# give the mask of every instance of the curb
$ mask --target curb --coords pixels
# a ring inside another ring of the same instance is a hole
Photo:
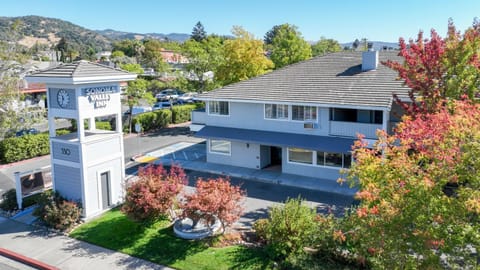
[[[44,270],[61,270],[58,268],[50,265],[34,259],[25,256],[15,252],[2,248],[0,248],[0,255],[9,258],[13,260],[33,267],[37,269]]]

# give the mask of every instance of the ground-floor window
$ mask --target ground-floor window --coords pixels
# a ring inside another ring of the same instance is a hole
[[[318,151],[314,151],[298,148],[288,148],[288,162],[307,164],[315,165],[320,166],[337,167],[342,168],[349,168],[351,165],[351,161],[352,157],[351,154],[328,152]]]
[[[209,148],[211,153],[213,153],[229,155],[231,154],[231,143],[230,141],[220,140],[210,140]]]
[[[289,148],[288,151],[289,162],[294,162],[308,164],[312,164],[313,160],[313,153],[312,151],[298,148]]]

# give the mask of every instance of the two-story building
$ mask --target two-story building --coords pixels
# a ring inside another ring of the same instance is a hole
[[[197,98],[206,102],[206,110],[192,112],[192,130],[197,131],[196,136],[206,138],[207,162],[217,163],[257,169],[273,168],[285,173],[307,176],[325,180],[336,180],[340,175],[340,168],[349,168],[352,162],[351,150],[358,133],[364,134],[366,139],[376,140],[376,129],[390,130],[399,119],[399,106],[393,102],[393,93],[405,98],[408,90],[397,78],[397,73],[379,63],[388,59],[401,61],[396,52],[366,51],[368,52],[342,52],[330,54],[294,64],[261,76],[233,84],[201,95]]]

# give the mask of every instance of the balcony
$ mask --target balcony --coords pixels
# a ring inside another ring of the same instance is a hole
[[[377,129],[382,129],[382,124],[370,124],[364,123],[348,122],[334,121],[330,121],[330,130],[329,135],[335,136],[350,137],[356,137],[357,133],[365,135],[365,138],[370,139],[376,139],[376,133]]]
[[[202,129],[205,124],[206,118],[206,114],[205,109],[196,109],[198,110],[193,110],[191,113],[191,121],[190,130],[195,132],[200,130],[201,129]]]

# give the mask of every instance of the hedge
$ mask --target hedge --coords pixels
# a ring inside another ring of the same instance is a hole
[[[49,133],[40,133],[42,134],[30,135],[26,135],[19,137],[7,138],[0,142],[0,161],[5,163],[9,163],[18,161],[38,156],[46,155],[50,153],[49,140]]]
[[[188,105],[174,106],[172,109],[172,122],[176,124],[186,122],[191,120],[191,111],[196,109],[198,107],[194,104]]]
[[[172,116],[172,112],[166,108],[161,110],[157,110],[152,112],[148,112],[140,114],[133,116],[132,123],[133,127],[136,123],[140,123],[143,131],[147,131],[154,130],[166,127],[171,123]]]

